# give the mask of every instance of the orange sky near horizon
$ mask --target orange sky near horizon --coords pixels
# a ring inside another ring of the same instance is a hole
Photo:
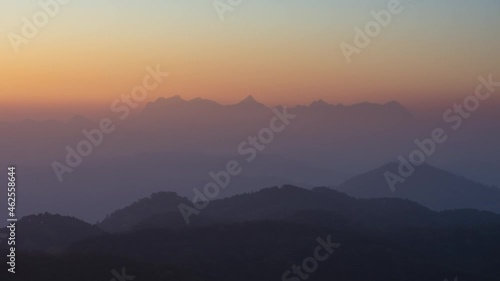
[[[349,64],[338,46],[342,41],[353,43],[354,26],[363,26],[372,19],[370,10],[385,8],[387,1],[322,4],[316,1],[305,9],[302,2],[294,0],[286,3],[257,1],[236,7],[221,23],[211,3],[197,5],[174,1],[170,4],[152,0],[138,8],[137,3],[112,1],[95,10],[96,0],[88,3],[75,2],[68,5],[15,54],[8,40],[0,41],[0,120],[24,118],[57,118],[73,114],[105,110],[112,101],[141,83],[147,66],[161,65],[161,69],[172,74],[144,102],[179,94],[186,99],[202,97],[225,104],[237,102],[250,94],[267,105],[284,104],[288,105],[307,104],[314,100],[323,99],[329,102],[350,104],[365,101],[384,103],[394,99],[408,106],[433,103],[445,103],[473,92],[479,74],[500,73],[500,40],[496,30],[500,21],[487,5],[500,6],[489,0],[483,0],[485,7],[472,9],[468,3],[444,12],[430,9],[429,3],[413,3],[387,27]],[[6,4],[11,10],[2,9],[1,33],[20,32],[23,16],[29,16],[39,10],[36,3],[26,4]],[[475,17],[482,16],[481,21],[464,17],[466,8]],[[429,17],[422,21],[422,13]]]

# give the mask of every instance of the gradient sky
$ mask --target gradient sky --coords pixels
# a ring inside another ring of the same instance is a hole
[[[211,1],[161,0],[72,0],[16,54],[10,44],[7,36],[9,32],[21,33],[22,17],[30,17],[39,10],[38,1],[0,0],[0,92],[0,121],[7,118],[49,118],[105,108],[115,99],[141,82],[146,66],[159,64],[172,75],[147,100],[178,94],[187,99],[200,96],[224,103],[236,102],[251,94],[263,103],[295,105],[321,98],[331,103],[382,102],[397,100],[406,105],[435,103],[458,99],[473,92],[478,75],[492,73],[500,78],[500,16],[500,0],[447,0],[437,1],[425,0],[401,1],[404,9],[361,54],[353,57],[353,62],[348,65],[339,47],[341,42],[353,43],[355,25],[362,27],[373,18],[369,11],[385,9],[389,0],[334,0],[330,1],[298,0],[246,0],[232,11],[225,14],[225,22],[220,21]]]

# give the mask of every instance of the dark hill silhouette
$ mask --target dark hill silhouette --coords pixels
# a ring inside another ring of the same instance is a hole
[[[141,199],[127,207],[114,212],[104,219],[99,225],[99,227],[107,231],[114,232],[121,232],[129,230],[133,226],[156,215],[172,213],[176,213],[179,212],[178,205],[182,203],[189,204],[190,202],[185,198],[179,196],[173,192],[161,192],[153,194],[148,198]]]
[[[5,270],[0,271],[0,280],[19,281],[43,280],[58,281],[95,281],[102,280],[108,281],[112,280],[119,281],[143,280],[154,281],[202,281],[207,279],[195,275],[184,269],[180,269],[168,264],[160,263],[142,263],[132,259],[119,257],[115,255],[95,255],[69,254],[49,255],[45,254],[21,252],[22,258],[18,258],[16,262],[16,274],[9,273]],[[0,261],[5,264],[8,260],[2,254]],[[113,274],[113,270],[120,276],[121,280]],[[128,278],[122,275],[122,269],[125,269],[125,274]]]
[[[292,186],[266,188],[255,192],[213,201],[197,215],[190,216],[195,226],[221,222],[229,223],[236,222],[270,220],[281,221],[303,221],[305,217],[312,218],[313,214],[317,216],[316,220],[326,222],[332,220],[336,222],[344,222],[344,226],[361,226],[380,229],[390,229],[394,227],[465,226],[469,227],[479,225],[500,224],[500,216],[487,212],[479,212],[472,210],[463,210],[459,212],[435,212],[409,200],[385,198],[375,199],[356,199],[337,191],[326,188],[317,188],[310,190]],[[131,205],[113,213],[98,225],[109,232],[122,232],[134,229],[142,229],[164,227],[176,228],[183,226],[184,221],[178,207],[182,203],[193,206],[188,199],[178,196],[174,193],[154,193],[151,198],[142,199]]]
[[[300,264],[304,258],[310,256],[317,245],[317,238],[326,239],[330,234],[332,242],[342,244],[328,259],[319,266],[319,270],[310,275],[310,280],[326,280],[357,281],[374,279],[410,281],[417,280],[440,280],[447,276],[459,276],[465,280],[493,281],[500,274],[498,252],[500,245],[496,235],[500,235],[500,228],[459,229],[433,228],[397,228],[382,234],[376,230],[363,228],[346,228],[337,226],[325,227],[285,222],[269,221],[223,224],[201,227],[191,227],[175,229],[154,229],[97,237],[74,244],[68,251],[74,254],[95,254],[104,255],[112,253],[116,255],[150,263],[166,263],[183,268],[189,268],[191,273],[205,276],[210,280],[279,280],[285,271],[295,264]],[[492,255],[484,254],[491,250]]]
[[[44,214],[32,215],[24,217],[16,223],[16,245],[19,250],[30,251],[40,251],[56,253],[61,251],[72,243],[90,237],[100,235],[104,233],[98,226],[91,225],[76,218],[45,213]],[[6,227],[1,230],[2,234],[7,232]],[[0,247],[6,247],[6,243],[2,243]]]
[[[60,246],[66,246],[62,256],[35,254],[21,256],[33,262],[26,265],[32,275],[42,279],[63,280],[61,275],[45,270],[42,265],[52,266],[56,264],[65,267],[62,272],[72,269],[77,271],[88,266],[93,268],[92,272],[102,272],[104,265],[119,269],[125,266],[130,274],[150,280],[171,280],[172,275],[182,280],[280,280],[283,272],[310,255],[318,244],[317,239],[331,236],[332,242],[342,244],[307,280],[328,280],[355,281],[368,280],[374,276],[379,280],[440,280],[447,276],[459,276],[465,280],[495,281],[500,274],[500,240],[500,215],[482,211],[466,210],[436,212],[411,201],[396,198],[356,199],[327,187],[320,187],[310,190],[288,185],[280,188],[274,187],[211,202],[198,216],[192,218],[192,224],[185,225],[177,208],[179,203],[189,204],[188,200],[171,192],[155,193],[111,214],[100,224],[115,234],[101,233],[98,228],[67,217],[45,214],[22,219],[33,227],[27,231],[35,236],[41,234],[41,245],[54,244],[54,239],[61,239]],[[76,280],[88,280],[76,275]],[[50,260],[36,265],[39,260]]]

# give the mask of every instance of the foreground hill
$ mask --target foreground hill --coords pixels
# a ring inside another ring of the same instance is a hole
[[[308,280],[343,280],[347,281],[376,280],[441,280],[458,276],[463,280],[477,280],[492,281],[500,275],[500,241],[500,215],[488,212],[472,210],[461,210],[436,212],[408,200],[386,198],[378,199],[355,199],[337,191],[326,188],[304,189],[292,186],[266,188],[256,192],[213,201],[197,216],[193,216],[191,224],[185,225],[177,207],[180,202],[189,204],[188,200],[171,193],[154,195],[148,199],[143,199],[110,215],[100,224],[110,226],[116,221],[125,222],[127,217],[132,217],[137,224],[131,223],[109,231],[119,232],[81,241],[72,245],[68,252],[75,254],[113,254],[147,263],[165,263],[184,268],[212,280],[296,280],[282,278],[284,272],[310,255],[315,248],[318,238],[331,236],[333,241],[342,244],[320,268],[309,276]]]
[[[318,269],[307,274],[307,280],[336,280],[345,281],[378,280],[438,280],[459,276],[461,280],[495,281],[500,274],[500,215],[484,211],[462,210],[436,212],[408,200],[387,198],[377,199],[357,199],[328,188],[305,189],[293,186],[266,188],[256,192],[213,201],[186,225],[178,209],[180,203],[189,204],[188,200],[173,193],[156,193],[110,215],[99,225],[112,233],[101,233],[96,226],[84,224],[72,218],[44,214],[26,220],[32,228],[28,233],[35,237],[42,232],[37,249],[54,253],[53,246],[58,238],[65,242],[56,245],[67,247],[56,255],[30,254],[21,251],[19,267],[29,269],[27,281],[35,276],[43,280],[66,280],[63,276],[75,276],[74,280],[91,280],[88,274],[66,274],[91,268],[102,277],[95,280],[110,280],[109,271],[126,267],[127,272],[143,280],[256,280],[296,280],[296,275],[282,275],[313,255],[317,245],[337,245],[325,261],[318,264]],[[45,219],[51,221],[50,227],[45,227]],[[54,232],[51,236],[44,233],[50,230]],[[60,266],[65,268],[61,271],[55,270]],[[331,242],[320,243],[318,239]]]
[[[104,233],[101,229],[96,226],[87,223],[72,217],[43,213],[45,214],[32,215],[24,217],[16,223],[16,246],[18,250],[33,251],[44,251],[54,253],[60,252],[72,243],[90,237],[100,235]],[[0,232],[7,233],[7,229],[3,228]],[[1,243],[0,247],[6,247],[6,243]]]
[[[153,194],[148,198],[144,198],[139,200],[128,207],[115,211],[100,223],[98,226],[107,231],[114,232],[121,232],[129,230],[133,226],[148,218],[152,217],[159,214],[178,212],[178,205],[182,203],[190,203],[187,199],[179,196],[175,193],[171,192],[162,192]]]
[[[324,262],[319,263],[318,270],[308,274],[308,280],[338,280],[342,281],[385,280],[411,281],[416,280],[435,280],[440,281],[450,276],[460,276],[462,280],[473,280],[492,281],[500,275],[499,241],[500,227],[480,227],[475,230],[459,228],[397,228],[390,232],[383,233],[365,228],[345,228],[340,225],[326,227],[286,222],[268,221],[224,224],[201,227],[190,227],[174,229],[153,229],[103,236],[83,241],[73,245],[69,251],[74,254],[95,254],[104,255],[111,254],[129,258],[145,263],[165,263],[189,269],[191,273],[204,276],[210,280],[295,280],[283,278],[284,272],[296,265],[302,265],[304,258],[311,257],[318,244],[318,238],[340,244]]]
[[[375,199],[356,199],[337,191],[326,188],[316,188],[310,190],[292,186],[285,186],[281,188],[275,187],[263,189],[257,192],[211,201],[205,209],[201,210],[199,215],[193,215],[189,218],[194,226],[211,224],[216,222],[227,223],[250,221],[272,220],[279,221],[304,221],[306,217],[312,221],[323,221],[322,225],[329,221],[344,222],[344,226],[356,226],[360,225],[372,228],[389,230],[393,227],[418,227],[441,226],[475,226],[493,224],[500,224],[500,216],[487,212],[480,212],[472,210],[464,210],[452,212],[435,212],[409,200],[385,198]],[[179,210],[179,204],[193,205],[188,200],[173,193],[155,193],[149,198],[142,199],[131,205],[112,213],[98,225],[109,232],[123,232],[135,229],[159,228],[164,227],[173,228],[187,226]]]
[[[16,263],[16,274],[9,273],[5,270],[0,271],[0,280],[19,281],[30,281],[34,280],[53,281],[127,281],[137,280],[158,281],[202,281],[206,280],[189,272],[164,263],[141,263],[129,258],[122,258],[115,255],[75,254],[69,254],[51,255],[21,252]],[[7,263],[7,258],[2,255],[0,261],[3,265]]]

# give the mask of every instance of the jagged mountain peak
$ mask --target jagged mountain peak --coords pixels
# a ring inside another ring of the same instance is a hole
[[[267,108],[267,106],[257,101],[252,95],[248,95],[247,97],[238,103],[233,105],[232,107],[250,109],[260,109]]]
[[[310,107],[323,108],[328,107],[332,107],[333,105],[328,103],[322,99],[318,99],[320,100],[313,101],[310,105]]]
[[[206,99],[200,97],[196,97],[196,98],[189,100],[189,103],[201,106],[221,106],[220,104],[212,100]]]
[[[185,103],[186,101],[179,95],[175,95],[168,98],[162,97],[159,98],[154,102],[159,103],[164,103],[162,104],[169,103]]]
[[[249,95],[244,99],[239,103],[258,103],[255,98],[251,95]]]

